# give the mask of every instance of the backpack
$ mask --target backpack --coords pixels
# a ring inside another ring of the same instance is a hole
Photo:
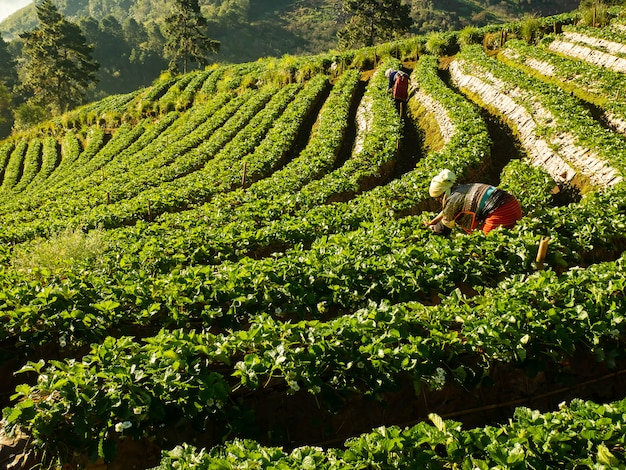
[[[392,95],[394,99],[402,101],[406,101],[408,97],[409,77],[407,74],[401,71],[398,71],[395,76],[395,80],[392,92]]]

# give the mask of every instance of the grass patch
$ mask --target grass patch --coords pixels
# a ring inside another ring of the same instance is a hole
[[[46,239],[40,238],[18,245],[14,248],[11,263],[16,270],[29,272],[37,270],[60,271],[88,261],[94,261],[105,251],[106,247],[102,229],[96,229],[85,233],[81,230],[69,228],[57,233]]]

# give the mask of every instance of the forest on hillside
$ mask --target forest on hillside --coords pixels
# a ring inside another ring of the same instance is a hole
[[[348,18],[342,8],[343,0],[200,0],[202,14],[207,18],[209,35],[221,43],[220,52],[213,58],[217,63],[241,63],[268,56],[279,57],[285,54],[316,54],[337,48],[337,32]],[[96,99],[115,93],[124,93],[151,83],[165,67],[163,56],[162,20],[170,13],[172,3],[164,0],[55,0],[54,3],[69,20],[80,25],[89,42],[94,45],[94,56],[101,65],[98,86],[89,97]],[[479,27],[491,23],[517,20],[526,14],[544,16],[570,11],[579,6],[580,0],[504,0],[497,2],[490,0],[412,0],[404,3],[410,8],[411,27],[407,34],[425,34],[435,31],[453,31],[470,25]],[[0,23],[0,35],[9,42],[12,55],[19,58],[21,46],[19,34],[37,26],[35,6],[31,4]]]

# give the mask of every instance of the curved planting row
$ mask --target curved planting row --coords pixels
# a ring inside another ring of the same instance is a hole
[[[29,143],[28,140],[22,139],[24,140],[19,140],[11,150],[8,161],[5,166],[2,184],[0,188],[3,192],[8,192],[17,184],[20,178],[24,159],[28,148]]]
[[[33,345],[55,342],[59,335],[67,336],[69,345],[76,346],[100,339],[115,327],[130,323],[181,326],[201,320],[226,326],[235,326],[257,311],[274,312],[287,318],[324,317],[326,312],[349,311],[386,299],[396,302],[410,300],[430,301],[432,294],[449,293],[461,284],[474,289],[497,282],[503,272],[522,274],[534,270],[533,261],[541,235],[551,236],[551,253],[547,262],[555,267],[586,262],[584,257],[593,249],[613,249],[623,238],[623,192],[612,191],[600,198],[588,198],[577,205],[552,210],[521,225],[518,231],[486,237],[477,243],[476,237],[456,237],[452,240],[435,238],[422,229],[420,217],[363,228],[353,232],[320,238],[308,250],[297,246],[279,257],[256,260],[247,258],[214,266],[195,266],[155,276],[137,268],[120,253],[119,272],[95,271],[91,274],[67,271],[58,276],[47,276],[45,289],[27,277],[5,271],[2,278],[3,313],[5,320],[4,339]],[[595,215],[601,211],[606,215],[600,219]]]
[[[163,270],[183,259],[186,252],[190,263],[219,263],[226,257],[238,256],[301,243],[308,244],[320,236],[358,228],[364,220],[378,222],[387,216],[396,217],[412,212],[417,213],[428,199],[427,188],[434,168],[447,164],[462,175],[488,158],[490,141],[484,123],[474,108],[445,86],[436,74],[436,57],[423,56],[415,75],[423,92],[436,96],[449,113],[459,131],[454,134],[445,148],[424,157],[415,168],[397,180],[363,193],[344,204],[316,205],[316,200],[306,201],[290,193],[296,189],[290,182],[285,188],[285,180],[302,175],[301,165],[311,166],[311,154],[320,145],[319,141],[338,142],[324,138],[326,134],[320,131],[319,140],[311,141],[300,161],[291,163],[271,177],[254,184],[246,191],[217,197],[214,204],[204,206],[193,212],[168,215],[158,226],[130,228],[120,232],[120,237],[133,241],[126,251],[134,266],[153,269],[157,260]],[[326,187],[326,176],[313,186],[332,194]],[[342,167],[333,172],[338,177],[343,174],[350,176],[351,172]],[[168,253],[168,257],[159,257],[156,253]],[[141,246],[135,240],[145,240]]]
[[[570,182],[580,174],[593,185],[608,186],[621,182],[625,162],[622,138],[604,128],[594,120],[586,110],[556,86],[542,82],[486,56],[484,52],[474,47],[468,47],[450,66],[452,78],[460,88],[507,118],[517,130],[521,142],[535,164],[544,166],[557,182]]]
[[[234,134],[222,134],[221,129],[228,130],[230,126],[226,125],[193,151],[185,155],[185,160],[174,166],[162,168],[163,173],[169,176],[157,187],[147,189],[135,197],[120,201],[114,205],[96,208],[74,222],[95,226],[115,226],[142,218],[150,218],[149,204],[152,208],[152,215],[203,202],[221,192],[229,191],[239,186],[242,182],[243,168],[242,159],[265,139],[265,134],[282,133],[280,126],[274,126],[274,121],[281,119],[288,121],[294,117],[283,113],[291,100],[295,98],[294,110],[301,119],[313,105],[325,86],[325,79],[320,76],[318,80],[312,81],[310,87],[299,93],[297,87],[291,86],[281,89],[264,109],[254,115],[249,122],[234,123],[238,131]],[[194,156],[202,157],[207,155],[212,156],[210,163],[202,162],[203,167],[190,173],[189,161],[194,162]],[[290,148],[297,134],[298,128],[294,126],[290,136],[279,143],[281,147],[281,154]]]
[[[621,92],[623,84],[624,74],[578,60],[567,58],[552,52],[546,47],[531,46],[521,41],[509,41],[500,56],[508,64],[513,66],[522,67],[525,72],[538,74],[545,80],[555,83],[561,88],[572,92],[582,99],[594,104],[605,111],[605,118],[619,133],[626,134],[626,103]],[[551,43],[551,40],[544,40],[542,44]]]
[[[344,449],[324,449],[314,446],[299,447],[289,452],[281,447],[264,447],[251,440],[235,440],[208,450],[185,444],[163,454],[161,464],[153,470],[189,470],[209,468],[246,468],[254,466],[260,468],[346,470],[369,468],[414,468],[437,470],[443,468],[470,468],[484,470],[494,468],[619,468],[625,464],[623,449],[625,445],[622,418],[626,410],[626,400],[603,404],[575,399],[569,405],[563,404],[555,411],[543,413],[524,407],[518,408],[509,423],[481,428],[463,429],[460,423],[443,419],[434,413],[429,416],[429,421],[405,429],[395,426],[378,428],[347,441]]]
[[[604,67],[614,71],[622,72],[626,70],[626,33],[610,28],[598,28],[568,25],[563,28],[563,32],[549,48],[566,56],[572,57]]]

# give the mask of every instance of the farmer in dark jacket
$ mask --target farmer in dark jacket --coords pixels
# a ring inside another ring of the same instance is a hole
[[[403,103],[407,102],[409,91],[409,77],[405,72],[389,68],[385,71],[385,75],[388,79],[388,86],[387,91],[392,94],[395,101],[396,107],[402,115]]]
[[[456,223],[464,230],[469,233],[479,227],[486,234],[498,227],[512,228],[522,216],[521,206],[516,198],[508,192],[493,186],[481,183],[464,184],[455,186],[456,176],[452,171],[445,169],[432,179],[429,189],[429,194],[441,202],[442,210],[436,217],[424,224],[439,235],[448,235]]]
[[[397,75],[398,71],[390,68],[386,70],[385,75],[388,79],[388,86],[387,90],[390,91],[392,90],[395,83],[396,73]]]

